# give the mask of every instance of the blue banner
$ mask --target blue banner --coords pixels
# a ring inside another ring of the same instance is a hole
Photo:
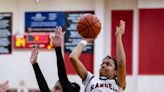
[[[65,19],[64,12],[26,12],[25,15],[25,31],[28,32],[51,32],[55,30],[53,29],[57,26],[62,26],[64,29],[65,27],[64,28],[65,24]]]

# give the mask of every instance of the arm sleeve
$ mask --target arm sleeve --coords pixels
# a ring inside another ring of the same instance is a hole
[[[51,92],[50,89],[49,89],[45,79],[40,69],[38,64],[36,63],[32,65],[34,70],[37,81],[38,84],[41,91],[42,92]]]
[[[63,58],[61,50],[61,47],[55,47],[57,59],[57,63],[58,73],[59,80],[62,86],[63,90],[63,92],[75,92],[73,90],[74,88],[70,82],[69,81],[66,74],[66,71]]]

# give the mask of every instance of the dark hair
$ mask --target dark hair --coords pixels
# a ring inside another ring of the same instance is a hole
[[[115,70],[117,70],[117,61],[115,56],[113,59],[115,66]]]
[[[109,58],[107,59],[112,59],[114,61],[115,69],[116,71],[117,69],[117,62],[116,57],[112,58],[112,57],[108,55],[103,59]]]
[[[77,83],[73,82],[74,83],[71,83],[75,90],[75,92],[80,92],[80,87]]]

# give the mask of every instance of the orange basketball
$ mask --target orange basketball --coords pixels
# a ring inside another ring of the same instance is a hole
[[[80,18],[77,25],[77,30],[82,37],[85,38],[93,38],[97,37],[97,36],[100,32],[101,28],[101,24],[100,21],[95,15],[91,14],[85,14],[81,17]]]

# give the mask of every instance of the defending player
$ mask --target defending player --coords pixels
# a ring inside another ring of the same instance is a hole
[[[63,35],[62,28],[60,27],[56,27],[55,30],[55,37],[52,37],[52,42],[55,47],[55,51],[57,58],[57,63],[58,73],[59,81],[57,81],[55,85],[54,90],[53,92],[78,92],[80,91],[80,87],[77,83],[73,82],[73,83],[69,81],[67,76],[65,67],[63,58],[61,48],[62,43],[64,34]],[[36,48],[35,47],[32,51],[30,61],[34,69],[34,70],[38,84],[41,91],[42,92],[50,92],[50,89],[49,89],[46,81],[41,71],[37,62],[38,49]]]

